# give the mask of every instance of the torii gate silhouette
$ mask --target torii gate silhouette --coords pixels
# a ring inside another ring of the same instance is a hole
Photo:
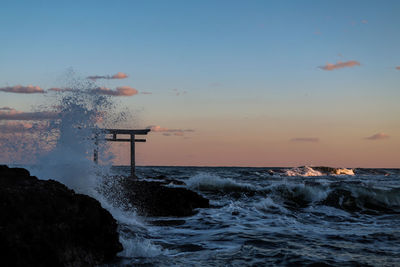
[[[108,138],[104,139],[107,141],[116,142],[130,142],[130,169],[131,177],[135,178],[136,177],[135,173],[135,169],[136,165],[135,162],[135,143],[138,142],[146,142],[146,139],[135,139],[136,134],[137,135],[146,135],[152,130],[148,129],[100,129],[100,132],[102,132],[106,134],[112,134],[112,138]],[[96,146],[94,150],[94,161],[97,165],[98,161],[98,147],[97,149],[98,143],[98,134],[96,134],[95,138],[95,142]],[[126,139],[117,138],[117,134],[130,135],[130,138]]]

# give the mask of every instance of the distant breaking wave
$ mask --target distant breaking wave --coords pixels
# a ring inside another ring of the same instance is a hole
[[[311,176],[317,176],[338,175],[354,175],[354,173],[353,169],[340,168],[324,167],[314,167],[304,166],[302,167],[298,167],[286,170],[285,169],[283,173],[278,173],[282,176],[300,176],[304,177]]]

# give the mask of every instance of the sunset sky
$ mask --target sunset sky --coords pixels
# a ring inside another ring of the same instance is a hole
[[[138,128],[152,127],[154,131],[147,136],[147,143],[136,144],[138,165],[246,166],[285,166],[318,165],[345,167],[400,167],[400,1],[170,1],[2,1],[0,12],[0,131],[25,121],[6,119],[11,109],[21,112],[31,112],[34,106],[42,104],[49,92],[55,93],[66,84],[66,73],[72,68],[78,77],[89,78],[100,86],[97,93],[110,95],[120,103],[121,109],[128,106],[135,118],[126,126]],[[116,160],[116,164],[128,164],[127,145],[121,147]]]

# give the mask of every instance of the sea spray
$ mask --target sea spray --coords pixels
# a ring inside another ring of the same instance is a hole
[[[90,81],[73,78],[68,86],[50,91],[46,96],[46,103],[35,107],[35,112],[39,114],[52,114],[44,120],[32,122],[32,126],[19,132],[18,136],[7,135],[3,141],[8,152],[12,155],[12,162],[24,163],[25,167],[30,170],[31,174],[43,179],[54,179],[64,184],[77,192],[89,195],[97,199],[117,220],[119,224],[120,239],[125,249],[121,252],[120,257],[149,257],[162,253],[161,249],[144,238],[147,232],[146,225],[134,211],[126,211],[124,207],[125,203],[119,199],[110,198],[106,191],[118,185],[118,183],[111,183],[114,175],[111,170],[113,155],[110,151],[110,143],[105,142],[105,133],[100,129],[109,128],[119,128],[131,114],[119,111],[115,97],[108,95],[102,95],[97,85]],[[93,162],[93,151],[98,149],[99,161],[98,165]]]
[[[80,192],[92,195],[94,190],[99,182],[99,174],[104,173],[111,164],[112,157],[107,152],[109,147],[107,143],[99,141],[96,145],[94,139],[97,134],[99,136],[99,140],[104,139],[104,134],[100,130],[114,106],[110,97],[92,93],[90,86],[89,88],[73,88],[67,91],[61,92],[57,92],[56,103],[52,103],[53,111],[57,115],[56,119],[50,121],[42,130],[40,134],[42,139],[52,141],[51,148],[45,153],[37,158],[36,167],[32,169],[32,172],[42,178],[48,178],[55,179]],[[98,149],[100,155],[108,155],[108,157],[102,157],[102,167],[95,165],[92,160],[92,156],[95,149]]]

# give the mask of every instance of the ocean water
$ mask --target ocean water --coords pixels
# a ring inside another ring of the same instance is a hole
[[[180,180],[186,183],[186,187],[197,192],[210,200],[211,208],[198,210],[196,215],[182,218],[166,217],[145,217],[134,214],[112,214],[118,219],[121,240],[125,248],[114,265],[155,266],[269,266],[273,265],[290,266],[400,266],[400,169],[342,169],[330,170],[307,167],[293,168],[246,168],[224,167],[137,167],[138,176],[142,179],[163,175],[169,178]],[[130,170],[125,167],[114,167],[113,172],[126,173]],[[158,226],[160,220],[169,221],[168,226]]]
[[[210,200],[211,208],[198,210],[197,214],[183,218],[159,218],[139,216],[134,212],[125,212],[115,203],[110,203],[97,188],[101,187],[104,176],[115,174],[128,174],[129,168],[121,167],[110,168],[113,155],[109,155],[109,144],[104,141],[95,144],[94,136],[104,140],[103,128],[124,128],[124,123],[132,121],[126,113],[120,111],[120,106],[112,97],[93,94],[96,84],[73,80],[60,95],[49,96],[44,106],[46,112],[50,111],[56,115],[53,120],[37,122],[33,127],[17,133],[3,133],[0,142],[1,156],[8,156],[2,161],[24,166],[21,162],[34,165],[25,165],[34,175],[42,179],[56,179],[78,192],[95,197],[118,220],[120,237],[124,249],[112,265],[121,266],[267,266],[275,265],[292,266],[312,265],[317,266],[400,266],[400,169],[336,169],[303,167],[297,168],[247,168],[141,167],[137,169],[139,178],[145,179],[162,175],[185,182],[185,187],[197,192]],[[101,165],[95,165],[91,160],[94,148],[99,150]]]

